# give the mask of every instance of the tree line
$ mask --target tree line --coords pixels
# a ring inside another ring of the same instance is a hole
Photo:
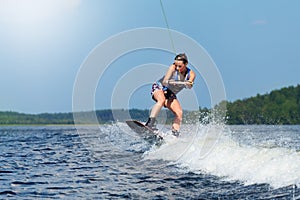
[[[228,124],[300,124],[300,85],[296,86],[297,87],[292,86],[273,91],[263,95],[257,94],[257,96],[231,102],[225,101],[221,103],[213,109],[204,108],[200,108],[196,111],[184,111],[184,116],[183,123],[195,123],[200,121],[207,124],[213,117],[212,116],[213,111],[220,115],[220,111],[217,108],[226,104],[227,111],[224,115],[224,121]],[[94,112],[62,113],[27,114],[9,111],[7,112],[0,112],[0,125],[29,124],[74,124],[73,113],[78,117],[76,123],[85,124],[95,123],[96,122],[90,119],[94,116],[99,124],[112,123],[118,121],[124,121],[130,118],[142,121],[146,121],[149,115],[149,110],[133,109],[128,110],[122,109],[111,110],[110,108],[105,110],[98,110]],[[173,114],[167,110],[164,123],[172,123]]]
[[[283,88],[279,90],[275,90],[267,94],[263,95],[258,94],[254,97],[249,98],[242,100],[238,100],[234,102],[227,102],[227,123],[230,124],[300,124],[300,85],[295,86],[297,87],[292,86]]]

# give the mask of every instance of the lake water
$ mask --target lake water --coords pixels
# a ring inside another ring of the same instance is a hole
[[[0,199],[121,199],[184,199],[188,198],[195,199],[300,199],[300,126],[232,126],[210,125],[186,125],[182,127],[181,136],[177,139],[168,134],[168,127],[160,127],[166,138],[163,144],[157,145],[150,145],[135,134],[123,123],[112,124],[112,125],[75,127],[71,126],[14,126],[0,127]]]

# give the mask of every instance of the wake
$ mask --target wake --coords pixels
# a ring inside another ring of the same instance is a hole
[[[175,164],[181,168],[196,173],[207,173],[221,177],[228,181],[240,181],[247,185],[254,184],[267,183],[276,188],[292,185],[300,186],[300,154],[296,150],[287,148],[277,147],[270,148],[266,147],[260,147],[253,145],[245,145],[241,144],[232,138],[230,128],[223,125],[209,124],[207,125],[187,125],[183,126],[181,131],[182,135],[178,138],[166,135],[165,139],[165,143],[159,147],[155,147],[144,153],[144,159],[161,159],[169,161]]]

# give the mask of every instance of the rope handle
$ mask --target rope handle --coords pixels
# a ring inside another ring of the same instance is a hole
[[[179,81],[169,80],[168,79],[167,84],[178,85],[193,85],[193,81]]]

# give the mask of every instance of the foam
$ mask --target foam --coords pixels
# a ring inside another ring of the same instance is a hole
[[[300,181],[300,154],[293,149],[281,148],[274,148],[260,147],[248,145],[241,145],[230,137],[230,130],[224,126],[214,125],[210,125],[197,127],[195,126],[186,126],[182,132],[182,136],[178,138],[171,137],[167,137],[165,143],[159,148],[153,149],[145,154],[145,159],[161,159],[170,161],[176,164],[182,168],[186,168],[195,173],[207,173],[221,177],[226,180],[230,181],[234,180],[238,180],[247,184],[252,184],[267,183],[276,188],[292,185],[299,185]]]

